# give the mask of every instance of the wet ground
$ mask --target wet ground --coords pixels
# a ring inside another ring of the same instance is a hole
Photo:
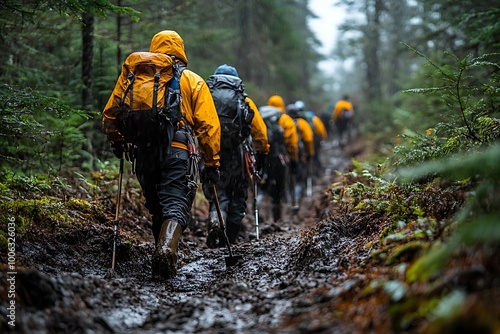
[[[370,235],[379,233],[382,226],[359,221],[355,224],[332,223],[330,218],[335,212],[329,201],[328,193],[337,171],[344,171],[350,167],[351,158],[363,152],[363,143],[357,142],[342,149],[328,141],[323,148],[323,175],[314,182],[312,196],[303,198],[298,212],[292,212],[290,203],[285,203],[282,222],[271,222],[269,200],[264,195],[259,201],[259,240],[256,239],[251,192],[248,214],[244,221],[244,231],[238,244],[232,247],[233,254],[242,255],[242,260],[232,267],[226,267],[227,248],[209,249],[205,246],[206,207],[202,197],[197,198],[192,225],[182,236],[179,253],[180,268],[177,276],[165,282],[154,281],[151,276],[152,239],[148,232],[146,218],[138,218],[139,225],[121,230],[115,272],[110,271],[113,239],[110,221],[80,224],[73,229],[41,235],[35,231],[26,234],[18,243],[16,279],[16,332],[21,333],[311,333],[334,333],[351,332],[350,324],[338,320],[334,315],[341,310],[328,309],[327,302],[354,286],[357,278],[345,275],[349,263],[363,260],[367,255],[362,246]],[[12,331],[13,327],[5,324],[6,269],[0,272],[2,304],[2,330]]]

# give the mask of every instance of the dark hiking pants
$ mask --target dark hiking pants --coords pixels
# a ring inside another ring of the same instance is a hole
[[[281,201],[285,194],[285,188],[286,166],[283,162],[283,159],[277,155],[273,154],[266,159],[265,173],[267,174],[267,193],[271,196],[272,200],[272,205],[273,219],[276,223],[281,217]]]
[[[221,211],[227,213],[226,223],[228,239],[234,243],[241,228],[242,221],[246,212],[249,181],[245,171],[242,153],[241,149],[238,148],[232,151],[220,151],[220,179],[216,186],[217,193]],[[210,190],[204,188],[204,193],[210,203],[210,211],[216,211],[215,203]]]
[[[163,222],[168,219],[176,219],[184,231],[188,225],[188,220],[191,207],[195,196],[195,192],[189,189],[187,181],[188,165],[189,155],[187,150],[176,148],[170,148],[170,152],[163,155],[163,161],[160,161],[159,151],[158,147],[140,147],[137,152],[136,173],[146,201],[145,205],[151,214],[153,222],[152,230],[156,242]]]

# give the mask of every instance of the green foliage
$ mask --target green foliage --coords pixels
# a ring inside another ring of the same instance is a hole
[[[500,240],[500,226],[498,222],[500,218],[500,212],[497,203],[500,193],[500,171],[498,167],[500,163],[500,144],[495,144],[484,150],[464,156],[451,157],[447,160],[428,163],[412,168],[404,169],[400,171],[401,176],[407,179],[419,178],[431,174],[454,179],[475,179],[476,186],[467,203],[457,215],[456,221],[458,225],[457,231],[444,246],[437,246],[430,252],[418,260],[408,271],[408,277],[409,281],[420,280],[426,280],[438,274],[452,255],[459,249],[464,246],[493,245]]]
[[[499,104],[500,100],[499,79],[497,73],[500,68],[498,60],[499,54],[488,54],[477,57],[467,56],[461,59],[448,53],[455,65],[439,65],[419,52],[411,48],[416,53],[427,60],[429,66],[435,70],[429,75],[432,81],[442,83],[433,87],[407,90],[409,92],[427,95],[436,95],[447,112],[441,114],[441,121],[432,128],[427,129],[424,134],[408,131],[400,137],[405,141],[400,145],[395,147],[394,155],[390,160],[394,166],[400,167],[398,174],[403,184],[422,183],[442,179],[457,185],[468,183],[473,190],[469,192],[469,198],[455,217],[451,236],[445,244],[435,243],[428,253],[417,260],[408,271],[407,278],[410,282],[418,280],[424,281],[434,277],[442,271],[449,260],[458,250],[465,246],[492,245],[500,240],[500,229],[497,223],[500,216],[500,212],[495,204],[499,197],[500,181],[500,147],[498,143],[500,135]]]
[[[447,218],[450,214],[455,212],[462,202],[460,196],[453,192],[454,187],[460,187],[462,184],[452,185],[450,189],[443,189],[439,183],[424,185],[398,183],[396,179],[388,180],[391,176],[379,165],[374,168],[368,165],[353,161],[355,169],[348,173],[344,174],[344,178],[354,180],[351,184],[346,186],[343,193],[334,195],[335,200],[349,206],[349,210],[360,211],[375,211],[389,217],[393,223],[381,236],[385,237],[400,227],[401,223],[406,224],[406,222],[425,218],[432,220],[441,220]]]
[[[429,59],[418,51],[408,46],[413,51],[427,60],[434,72],[429,74],[431,81],[440,84],[432,87],[405,90],[409,93],[416,93],[426,95],[438,96],[440,104],[435,107],[436,111],[447,110],[440,113],[440,121],[434,127],[426,129],[425,134],[408,130],[400,136],[402,142],[395,147],[394,154],[390,162],[395,166],[403,166],[446,157],[456,153],[473,151],[482,146],[491,144],[500,138],[499,102],[500,104],[499,78],[494,73],[500,69],[498,61],[500,54],[488,54],[478,57],[466,56],[462,60],[451,54],[446,53],[455,62],[454,67],[448,64],[440,65]],[[485,80],[481,79],[489,73]]]
[[[446,286],[445,274],[452,275],[460,255],[479,250],[487,254],[495,254],[500,236],[498,199],[500,195],[500,130],[499,109],[500,95],[498,75],[499,70],[498,53],[477,57],[467,56],[461,59],[450,55],[454,66],[445,63],[440,65],[419,53],[433,70],[429,75],[429,88],[412,89],[405,92],[415,93],[418,101],[414,106],[433,106],[435,113],[422,128],[417,126],[405,130],[399,137],[393,155],[383,164],[372,167],[356,163],[354,171],[344,176],[352,181],[342,194],[351,196],[341,202],[354,210],[375,211],[390,218],[390,222],[380,235],[380,240],[367,244],[373,260],[391,266],[404,265],[405,270],[397,275],[399,281],[384,290],[393,300],[391,312],[402,329],[422,318],[432,322],[455,315],[466,295]],[[417,123],[420,116],[401,108],[398,112],[402,120],[407,116],[406,125]],[[401,293],[405,282],[413,291],[403,297],[394,299],[394,291]],[[426,96],[429,104],[420,104],[419,96]],[[430,292],[417,291],[424,285]],[[441,296],[435,297],[436,292],[441,292]]]
[[[86,177],[80,174],[68,179],[51,175],[23,176],[11,172],[0,175],[0,249],[4,249],[6,242],[5,238],[7,231],[8,220],[14,218],[16,225],[16,234],[23,235],[29,232],[34,233],[45,229],[51,231],[73,225],[76,221],[81,222],[89,221],[106,222],[105,207],[102,198],[111,198],[115,196],[117,190],[115,185],[118,171],[117,166],[107,165],[99,172],[95,172]]]
[[[109,11],[110,12],[118,13],[128,15],[137,21],[139,12],[129,7],[118,6],[113,4],[107,0],[71,0],[67,1],[61,0],[38,0],[18,1],[6,0],[2,2],[2,12],[8,14],[4,21],[9,22],[9,20],[19,19],[23,20],[34,21],[37,13],[49,11],[56,11],[63,16],[71,15],[81,20],[81,13],[91,10],[101,17],[106,17]]]
[[[456,0],[441,0],[445,3],[441,11],[441,17],[449,22],[467,36],[468,40],[462,48],[476,48],[479,53],[486,53],[494,50],[498,50],[499,44],[498,36],[500,33],[500,23],[498,19],[500,12],[499,5],[489,1],[471,2],[462,0],[458,4]]]
[[[85,138],[78,128],[87,121],[88,116],[85,112],[73,109],[53,98],[49,98],[29,89],[18,90],[3,84],[0,93],[0,113],[2,120],[0,127],[0,155],[2,159],[0,165],[2,169],[13,169],[24,173],[45,172],[56,170],[60,170],[64,167],[71,166],[80,160],[80,150]]]

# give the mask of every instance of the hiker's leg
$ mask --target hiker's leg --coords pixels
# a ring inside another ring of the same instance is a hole
[[[232,174],[230,166],[231,162],[231,158],[227,157],[224,153],[221,152],[221,157],[219,169],[220,173],[220,178],[216,185],[216,189],[218,197],[220,207],[221,211],[226,212],[229,210],[230,196],[229,189],[231,184]],[[211,200],[210,211],[216,211],[215,202]]]
[[[285,175],[288,174],[284,172],[285,168],[284,166],[278,169],[279,171],[274,174],[274,181],[275,181],[273,194],[272,195],[272,200],[273,220],[276,222],[281,219],[281,200],[285,192]]]
[[[222,232],[221,227],[222,222],[220,220],[212,190],[207,184],[203,184],[203,190],[207,199],[209,200],[209,220],[207,238],[207,247],[212,248],[221,247],[225,245],[225,238]],[[229,205],[229,197],[227,191],[227,173],[221,171],[221,180],[223,181],[216,184],[216,191],[223,222],[227,223],[227,212]]]
[[[142,192],[145,198],[145,205],[152,216],[152,231],[156,244],[163,219],[163,215],[158,196],[157,187],[160,181],[160,165],[158,159],[158,148],[153,149],[144,147],[137,150],[136,165],[136,175],[141,186]]]
[[[315,141],[315,154],[314,156],[312,172],[315,178],[321,176],[322,172],[322,168],[321,153],[322,147],[321,140],[317,139]]]
[[[170,155],[164,157],[161,170],[161,180],[158,189],[158,195],[163,214],[162,221],[170,219],[176,219],[184,231],[188,225],[189,213],[194,199],[195,193],[188,188],[187,178],[188,168],[188,162],[189,156],[187,151],[179,148],[171,148]]]
[[[161,179],[158,188],[158,195],[160,203],[162,209],[163,219],[159,234],[158,241],[153,254],[152,265],[153,276],[161,276],[165,278],[173,277],[177,272],[177,264],[178,258],[177,254],[178,246],[182,233],[188,226],[189,212],[194,199],[195,193],[189,189],[187,176],[188,172],[188,164],[189,156],[186,150],[171,147],[170,154],[165,154],[164,159],[161,163]]]
[[[245,175],[241,175],[233,179],[231,193],[231,199],[228,212],[227,222],[227,233],[230,243],[235,243],[238,235],[240,231],[243,218],[246,212],[247,207],[248,187],[248,179]]]

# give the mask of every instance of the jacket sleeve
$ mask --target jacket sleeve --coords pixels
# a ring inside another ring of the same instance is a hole
[[[332,112],[332,116],[331,117],[334,122],[337,118],[340,111],[340,105],[341,101],[340,101],[336,103]]]
[[[321,140],[326,140],[327,138],[327,132],[326,127],[323,122],[319,117],[315,116],[314,116],[312,120],[313,120],[315,130],[316,134],[320,137]]]
[[[314,135],[313,131],[311,127],[307,121],[301,118],[298,118],[298,126],[300,133],[301,137],[304,142],[305,143],[308,156],[314,156],[315,152],[314,151]]]
[[[121,99],[125,91],[127,82],[126,74],[122,69],[122,72],[118,78],[114,88],[110,97],[106,105],[103,110],[101,124],[102,130],[107,136],[108,140],[112,142],[122,140],[123,136],[118,132],[116,125],[116,118],[117,114],[120,104]]]
[[[219,166],[220,140],[220,123],[210,91],[202,77],[187,69],[183,71],[181,80],[182,112],[188,125],[192,126],[196,138],[197,136],[200,151],[205,164],[208,167]]]
[[[270,146],[268,142],[267,129],[265,123],[262,118],[259,112],[257,107],[251,98],[247,97],[246,100],[248,102],[249,106],[254,112],[254,116],[251,123],[251,133],[254,147],[257,152],[261,152],[267,155],[269,151]]]
[[[290,156],[291,160],[298,161],[298,135],[294,120],[288,115],[283,113],[280,118],[279,121],[280,126],[284,129],[285,142],[287,147],[287,151]]]

